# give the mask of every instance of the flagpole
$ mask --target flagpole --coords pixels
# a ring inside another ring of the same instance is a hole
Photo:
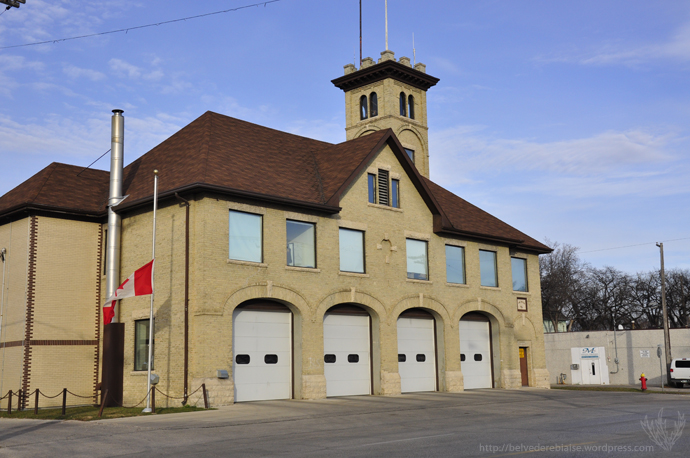
[[[151,400],[151,367],[153,346],[154,326],[154,316],[153,312],[154,296],[155,290],[153,286],[153,280],[155,268],[155,253],[156,231],[156,218],[157,204],[158,182],[158,170],[154,170],[154,187],[153,212],[152,260],[154,260],[151,271],[151,283],[152,287],[150,303],[149,332],[148,355],[148,359],[147,368],[148,372],[147,377],[147,401],[146,408],[142,411],[145,413],[150,413],[152,412],[150,400]]]

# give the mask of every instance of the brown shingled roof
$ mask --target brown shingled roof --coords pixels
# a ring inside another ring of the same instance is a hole
[[[109,173],[104,171],[90,169],[59,163],[53,163],[4,195],[0,199],[0,216],[6,216],[16,211],[23,211],[27,209],[46,210],[77,215],[96,217],[102,215],[105,210],[108,189]]]
[[[207,190],[273,202],[280,202],[330,213],[338,213],[340,196],[385,144],[389,145],[436,218],[436,231],[449,235],[483,238],[539,252],[549,252],[549,248],[421,176],[390,129],[380,131],[335,145],[283,132],[208,111],[124,169],[123,193],[130,196],[117,207],[119,212],[142,205],[151,205],[154,169],[159,170],[159,195],[164,196],[177,192]],[[109,172],[54,163],[0,198],[0,218],[15,212],[34,209],[94,217],[105,217]]]

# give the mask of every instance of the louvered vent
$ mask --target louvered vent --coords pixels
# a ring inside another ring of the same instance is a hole
[[[387,170],[379,169],[378,172],[378,204],[383,205],[390,206],[389,195],[390,197],[389,188],[389,173]]]

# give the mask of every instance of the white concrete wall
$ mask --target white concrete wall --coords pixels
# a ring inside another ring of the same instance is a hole
[[[663,344],[663,330],[627,330],[615,332],[618,348],[619,367],[616,373],[614,337],[613,331],[570,332],[562,333],[544,333],[546,358],[546,364],[550,377],[551,384],[556,384],[561,373],[565,373],[567,377],[566,384],[574,384],[570,367],[572,363],[571,348],[576,347],[604,347],[606,351],[605,362],[608,366],[610,385],[639,385],[639,378],[641,373],[645,373],[649,384],[653,386],[660,386],[660,370],[659,359],[656,354],[657,344]],[[690,329],[671,329],[671,353],[674,358],[690,357]],[[649,350],[649,357],[641,357],[641,351]]]

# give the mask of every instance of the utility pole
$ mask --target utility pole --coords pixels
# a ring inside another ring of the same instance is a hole
[[[25,4],[27,0],[0,0],[0,3],[7,5],[8,5],[6,9],[10,9],[12,7],[18,8],[22,5],[19,4]]]
[[[655,243],[660,249],[661,279],[662,309],[663,314],[664,336],[666,363],[666,371],[668,372],[671,365],[672,359],[670,337],[668,317],[668,313],[666,303],[665,271],[664,266],[664,256],[663,243]]]

